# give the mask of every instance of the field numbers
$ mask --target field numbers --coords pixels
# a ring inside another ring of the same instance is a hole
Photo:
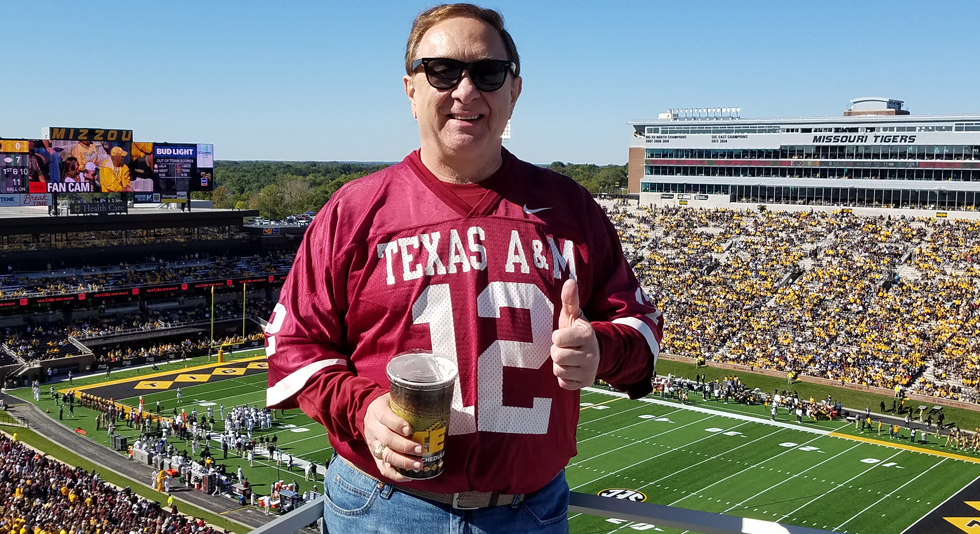
[[[861,460],[862,463],[869,464],[876,464],[882,461],[874,458],[866,458]],[[888,462],[880,465],[880,467],[893,467],[899,469],[905,469],[900,466],[895,462]]]
[[[779,444],[779,446],[787,448],[797,448],[801,451],[806,452],[821,451],[818,447],[810,446],[800,446],[796,443],[790,442],[784,442]]]
[[[653,529],[656,531],[664,531],[656,527],[655,525],[643,523],[630,523],[630,521],[625,519],[610,518],[605,521],[617,525],[628,525],[626,528],[639,531],[644,531]]]

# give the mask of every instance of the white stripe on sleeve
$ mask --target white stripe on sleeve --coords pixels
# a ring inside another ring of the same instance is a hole
[[[273,386],[268,388],[267,393],[267,405],[274,405],[286,400],[299,392],[310,378],[317,372],[325,368],[335,366],[344,366],[346,369],[346,359],[329,359],[311,363],[290,374],[279,381]]]
[[[654,364],[659,356],[659,345],[651,328],[645,322],[638,318],[634,317],[623,317],[612,321],[613,324],[620,324],[631,327],[639,332],[645,339],[654,357]]]

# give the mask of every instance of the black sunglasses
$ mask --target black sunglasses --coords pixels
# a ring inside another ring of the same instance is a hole
[[[422,64],[428,83],[434,88],[444,90],[455,88],[461,81],[464,70],[469,72],[469,76],[475,87],[481,91],[492,92],[500,89],[505,81],[508,71],[514,72],[515,64],[511,61],[488,59],[467,63],[448,58],[421,58],[413,61],[411,65],[413,72]]]

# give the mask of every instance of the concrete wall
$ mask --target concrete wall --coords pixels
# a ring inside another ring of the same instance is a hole
[[[644,176],[645,164],[645,148],[641,146],[639,147],[630,147],[628,161],[628,192],[631,194],[636,194],[640,192],[640,179]]]

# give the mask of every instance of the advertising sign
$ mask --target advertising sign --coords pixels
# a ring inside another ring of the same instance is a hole
[[[134,193],[134,203],[161,203],[161,193]]]
[[[47,139],[34,140],[16,139],[0,139],[0,195],[99,193],[129,192],[163,194],[162,198],[139,196],[137,202],[158,202],[162,200],[185,202],[189,191],[213,191],[213,145],[185,143],[180,144],[133,142],[133,132],[128,130],[85,128],[51,127]]]
[[[51,197],[47,194],[0,194],[0,207],[13,207],[36,206],[49,206],[51,203]]]
[[[197,165],[197,145],[185,145],[153,144],[153,169],[159,177],[160,188],[156,190],[162,193],[188,192],[191,176],[195,173]]]
[[[213,144],[197,144],[197,166],[200,168],[214,168],[213,148]]]
[[[74,202],[69,205],[69,214],[124,214],[128,212],[128,206],[126,202],[116,201],[110,202],[94,202],[88,203]]]

